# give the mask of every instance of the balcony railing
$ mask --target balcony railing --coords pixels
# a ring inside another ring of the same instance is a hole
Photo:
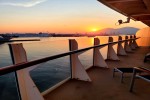
[[[119,57],[116,55],[127,55],[126,51],[127,52],[132,52],[132,50],[137,48],[138,46],[136,42],[136,36],[134,35],[135,36],[130,36],[130,38],[129,39],[127,35],[123,41],[121,36],[118,37],[118,41],[114,42],[112,37],[109,37],[108,43],[104,44],[100,44],[100,40],[98,38],[94,38],[94,46],[89,47],[81,49],[78,49],[78,44],[75,39],[70,39],[69,42],[69,47],[70,51],[65,53],[59,54],[52,56],[47,57],[27,62],[27,57],[25,49],[24,49],[22,44],[9,44],[9,46],[13,63],[15,65],[9,66],[5,66],[7,67],[0,68],[0,75],[4,75],[13,72],[15,72],[15,76],[18,90],[19,98],[21,100],[44,100],[43,95],[45,95],[49,92],[61,85],[70,79],[75,79],[83,81],[88,81],[88,82],[92,81],[88,75],[85,68],[84,67],[81,63],[78,57],[81,54],[88,50],[94,49],[93,50],[93,66],[108,68],[107,64],[104,59],[100,51],[100,49],[106,46],[108,46],[107,59],[112,60],[119,60]],[[29,72],[37,67],[36,65],[49,61],[63,57],[65,57],[66,56],[70,56],[70,62],[71,76],[65,80],[47,90],[42,93],[40,93],[40,92],[30,76]],[[117,54],[113,48],[113,44],[114,45],[117,44]],[[124,42],[124,46],[122,45]]]

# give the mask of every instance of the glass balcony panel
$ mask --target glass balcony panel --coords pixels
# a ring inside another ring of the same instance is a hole
[[[4,75],[0,76],[0,100],[19,100],[18,92],[16,82],[15,76],[14,72],[12,73],[11,73]]]

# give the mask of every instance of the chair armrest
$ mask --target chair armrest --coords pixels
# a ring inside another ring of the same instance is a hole
[[[135,70],[137,70],[148,73],[149,75],[150,73],[150,69],[142,67],[134,67]]]

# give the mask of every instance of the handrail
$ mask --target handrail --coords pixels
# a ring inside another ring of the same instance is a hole
[[[24,62],[17,64],[9,66],[7,66],[0,68],[0,75],[2,75],[12,72],[22,69],[27,68],[31,66],[46,62],[50,60],[56,59],[62,57],[77,53],[84,51],[85,51],[95,48],[108,45],[111,44],[116,44],[116,43],[128,41],[137,39],[139,38],[133,38],[135,39],[130,39],[117,41],[115,42],[111,42],[104,44],[93,46],[77,50],[71,51],[65,53],[54,55],[52,56],[39,59],[28,62]]]
[[[134,67],[134,69],[144,72],[148,73],[149,75],[150,73],[150,69],[142,67]]]

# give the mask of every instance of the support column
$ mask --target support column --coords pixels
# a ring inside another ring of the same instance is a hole
[[[91,81],[90,77],[88,75],[84,67],[81,63],[78,57],[79,54],[80,54],[82,53],[77,53],[75,54],[71,54],[70,56],[71,70],[71,78],[74,79],[85,81]],[[70,39],[69,41],[70,51],[78,50],[78,45],[75,39]]]
[[[98,48],[94,48],[93,53],[93,66],[100,67],[108,68],[108,66],[105,61],[99,50],[100,49],[104,47],[96,47]],[[98,38],[94,38],[94,46],[99,45],[100,44],[100,40]]]
[[[125,41],[126,39],[124,46],[125,51],[128,52],[132,52],[132,51],[128,43],[129,39],[128,41],[128,36],[125,36]]]
[[[133,39],[132,35],[130,35],[130,39],[132,40],[129,41],[129,45],[132,50],[135,50],[135,47],[133,43]]]
[[[41,94],[31,78],[29,72],[30,70],[36,67],[37,66],[32,66],[34,67],[22,69],[17,71],[16,74],[17,72],[17,82],[19,86],[18,89],[19,87],[21,98],[21,100],[44,100],[43,96]],[[22,44],[9,44],[10,51],[13,63],[13,64],[17,64],[20,63],[27,62],[27,58],[25,49],[24,49]]]
[[[122,37],[120,36],[118,36],[118,42],[119,40],[117,50],[117,55],[121,55],[122,56],[127,55],[127,54],[124,49],[122,45],[123,42],[119,42],[122,41]]]
[[[136,35],[134,35],[134,37],[133,44],[135,48],[138,48],[139,47],[136,41]]]
[[[113,45],[115,44],[109,44],[108,46],[108,50],[107,59],[110,60],[119,60],[119,59],[116,53],[115,52],[114,48],[113,50]],[[113,42],[113,38],[111,37],[109,37],[108,43]]]

